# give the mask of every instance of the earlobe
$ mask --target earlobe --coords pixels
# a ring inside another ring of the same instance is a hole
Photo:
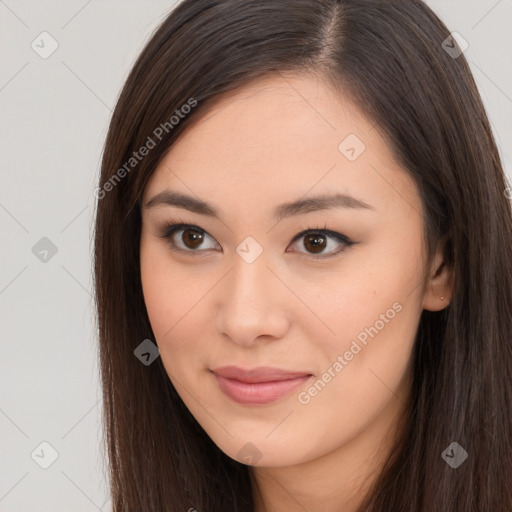
[[[429,276],[426,287],[423,303],[423,308],[430,311],[439,311],[447,307],[450,303],[453,293],[453,266],[446,261],[445,256],[445,245],[441,244],[436,253]]]

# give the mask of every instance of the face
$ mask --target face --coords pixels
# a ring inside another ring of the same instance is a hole
[[[422,309],[434,305],[424,275],[423,225],[421,200],[413,180],[397,163],[375,127],[349,102],[314,76],[280,76],[256,81],[223,98],[200,121],[184,132],[152,175],[144,191],[142,204],[141,271],[144,299],[163,364],[180,397],[210,437],[231,458],[257,466],[288,466],[316,459],[360,439],[379,439],[390,427],[408,398],[412,349]],[[217,375],[211,370],[233,365],[242,370],[270,367],[303,375],[252,374],[257,384]],[[178,194],[189,196],[191,201],[180,200]]]

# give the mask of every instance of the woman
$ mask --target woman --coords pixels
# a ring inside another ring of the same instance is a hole
[[[511,374],[512,368],[512,222],[503,168],[482,102],[458,41],[427,6],[418,0],[256,0],[184,0],[165,19],[139,56],[117,102],[105,146],[99,187],[95,239],[95,278],[106,435],[114,511],[342,511],[503,512],[512,510]]]

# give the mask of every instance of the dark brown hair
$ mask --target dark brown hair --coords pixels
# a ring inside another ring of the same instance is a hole
[[[179,135],[210,108],[220,96],[267,74],[312,72],[343,92],[374,124],[391,147],[397,161],[411,173],[421,193],[429,257],[440,239],[446,238],[446,262],[454,267],[454,291],[450,306],[439,312],[423,311],[415,342],[413,388],[406,426],[361,511],[376,512],[508,512],[512,511],[512,218],[501,161],[480,96],[464,55],[456,58],[442,46],[451,33],[429,7],[416,0],[187,0],[180,3],[155,31],[131,70],[114,110],[103,153],[95,231],[95,283],[106,446],[114,512],[152,512],[196,510],[200,512],[252,511],[253,503],[248,467],[228,457],[214,444],[187,409],[171,383],[159,358],[147,367],[134,356],[134,350],[144,339],[154,339],[142,294],[139,259],[141,220],[139,199],[150,176]],[[470,454],[466,461],[455,470],[441,458],[442,451],[455,440]],[[148,147],[148,136],[155,143],[143,158],[131,160],[142,145]],[[169,122],[176,111],[189,113]]]

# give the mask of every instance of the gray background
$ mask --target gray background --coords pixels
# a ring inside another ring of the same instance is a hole
[[[101,405],[92,295],[92,231],[95,199],[92,193],[98,177],[101,152],[112,109],[127,74],[142,46],[173,6],[174,1],[124,1],[102,0],[44,1],[0,0],[1,41],[0,92],[1,121],[0,126],[1,155],[0,222],[2,237],[0,275],[1,340],[0,375],[0,512],[41,511],[108,512],[111,506],[100,446]],[[470,43],[466,54],[488,111],[508,176],[512,170],[512,0],[432,0],[427,2],[451,29],[458,32]],[[45,60],[30,47],[33,40],[49,49],[49,39],[42,43],[38,37],[45,30],[58,42],[58,49]],[[45,254],[43,237],[50,239],[58,252]],[[59,455],[46,470],[39,465],[52,462],[51,449],[41,443],[48,442]]]

